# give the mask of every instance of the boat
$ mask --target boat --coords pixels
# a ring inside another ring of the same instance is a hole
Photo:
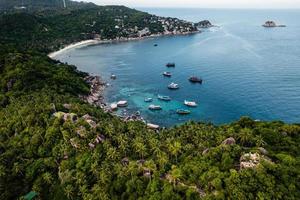
[[[171,98],[168,96],[164,96],[158,95],[158,99],[160,100],[167,101],[171,101]]]
[[[193,101],[189,101],[185,100],[184,103],[184,105],[191,107],[197,107],[197,103]]]
[[[166,67],[175,67],[175,63],[168,63],[167,62]]]
[[[191,113],[191,111],[182,109],[178,109],[177,111],[176,109],[176,113],[182,115],[186,115]]]
[[[191,76],[189,79],[190,82],[194,83],[198,83],[202,84],[203,80],[202,79],[195,76]]]
[[[117,103],[114,103],[110,104],[110,107],[112,111],[116,111],[118,108],[118,107]]]
[[[154,44],[155,47],[159,46],[157,45],[159,44]]]
[[[149,108],[148,106],[149,110],[162,110],[161,106],[157,105],[152,105],[154,104],[150,105]]]
[[[118,107],[126,107],[128,105],[127,101],[123,100],[121,102],[120,100],[117,104]]]
[[[112,74],[111,77],[111,79],[115,80],[117,78],[115,74]]]
[[[145,97],[144,102],[152,102],[154,100],[151,98],[146,98]]]
[[[163,72],[163,76],[170,77],[172,76],[171,72]]]
[[[172,82],[172,83],[168,85],[168,88],[171,89],[179,89],[179,85],[175,83]]]

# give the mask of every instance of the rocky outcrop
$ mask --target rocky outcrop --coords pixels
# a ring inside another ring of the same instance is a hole
[[[247,153],[243,155],[240,158],[240,169],[253,168],[255,167],[260,163],[261,157],[258,153]]]
[[[213,26],[209,20],[205,20],[201,21],[197,23],[195,23],[195,26],[199,28],[208,28],[213,27]]]
[[[63,119],[65,122],[69,120],[72,122],[76,122],[78,118],[76,114],[72,113],[56,112],[52,115],[56,117],[56,118]]]
[[[101,107],[101,108],[105,108],[106,105],[103,100],[103,92],[106,86],[106,84],[102,81],[101,80],[99,76],[88,76],[84,78],[86,79],[85,80],[90,86],[90,92],[88,96],[83,96],[82,99],[90,104]]]

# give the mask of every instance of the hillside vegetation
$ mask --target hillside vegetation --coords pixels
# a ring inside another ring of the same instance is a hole
[[[50,59],[45,54],[61,45],[81,39],[78,33],[84,31],[88,32],[84,24],[101,10],[107,9],[105,16],[97,19],[96,24],[101,24],[102,30],[110,30],[110,20],[120,9],[127,13],[130,19],[126,25],[130,28],[138,24],[143,24],[150,15],[123,7],[101,7],[94,9],[72,11],[61,18],[62,22],[58,23],[58,15],[49,11],[39,12],[44,14],[16,13],[0,16],[0,38],[2,42],[0,46],[0,199],[22,199],[31,190],[38,194],[36,199],[68,199],[72,200],[115,199],[268,199],[300,199],[300,127],[297,123],[289,125],[279,121],[271,122],[257,122],[245,117],[234,123],[219,126],[197,122],[191,122],[157,132],[150,130],[141,122],[124,122],[98,108],[83,102],[78,96],[89,95],[90,87],[85,81],[86,73],[78,71],[75,66],[71,66]],[[106,37],[122,34],[118,31],[112,33],[108,31]]]

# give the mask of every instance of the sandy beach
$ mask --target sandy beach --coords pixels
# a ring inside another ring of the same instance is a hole
[[[85,40],[83,41],[82,41],[68,45],[65,47],[57,51],[53,52],[49,54],[48,53],[48,57],[53,58],[58,55],[64,52],[65,51],[75,48],[76,48],[89,45],[101,43],[103,41],[99,40]]]
[[[140,40],[165,36],[185,35],[196,34],[194,33],[199,33],[202,31],[195,31],[193,32],[192,32],[176,34],[171,33],[167,34],[154,34],[147,36],[141,37],[125,38],[121,38],[110,40],[105,40],[95,39],[85,40],[75,43],[68,45],[61,49],[57,51],[52,52],[47,56],[53,59],[54,58],[65,51],[70,50],[74,48],[78,48],[80,47],[98,44],[102,44],[118,42],[123,42]]]

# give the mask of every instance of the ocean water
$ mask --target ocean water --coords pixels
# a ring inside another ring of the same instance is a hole
[[[129,101],[129,107],[118,112],[130,113],[139,110],[147,121],[165,126],[170,126],[191,120],[211,122],[218,124],[231,122],[238,119],[242,116],[249,116],[254,119],[263,120],[280,120],[290,123],[300,123],[300,10],[245,10],[213,9],[176,9],[140,8],[145,11],[162,16],[171,16],[195,22],[206,19],[219,26],[205,30],[201,33],[187,36],[162,37],[138,41],[98,45],[85,47],[69,50],[55,57],[63,62],[76,65],[80,70],[101,76],[110,84],[105,93],[106,102],[113,102],[124,99]],[[198,108],[189,108],[192,114],[185,116],[176,115],[176,109],[181,108],[188,109],[183,104],[184,99],[198,102]],[[148,110],[149,103],[143,102],[146,97],[154,97],[154,103],[162,106],[163,110],[154,112]],[[261,24],[270,19],[280,24],[286,24],[287,28],[263,28]],[[201,76],[204,81],[203,85],[191,84],[187,78],[192,75]],[[156,99],[158,94],[167,95],[172,98],[172,102],[162,102]],[[175,91],[168,90],[167,85],[172,82],[180,84],[180,89]],[[161,75],[163,71],[170,71],[174,75],[170,78],[166,78]],[[177,67],[168,69],[164,66],[168,62],[175,62]],[[110,80],[110,73],[117,74],[117,80]],[[157,47],[152,46],[156,43]]]

